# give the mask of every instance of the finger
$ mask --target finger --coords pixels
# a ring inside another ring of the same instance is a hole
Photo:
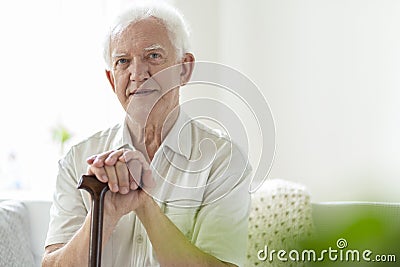
[[[144,170],[142,174],[142,182],[143,186],[142,186],[144,190],[148,190],[154,188],[156,185],[155,181],[152,175],[152,171],[150,169],[148,170]]]
[[[96,155],[93,155],[91,156],[86,159],[87,164],[92,165],[96,157]]]
[[[110,166],[115,165],[119,158],[124,152],[125,151],[121,149],[121,150],[114,151],[108,155],[104,162],[105,162],[105,164]]]
[[[131,185],[130,183],[130,188],[133,190],[135,190],[141,185],[141,181],[142,165],[138,160],[132,160],[127,163],[123,163],[127,165],[128,169],[129,172],[132,178]]]
[[[104,162],[105,160],[108,156],[110,154],[114,151],[112,150],[110,151],[104,152],[97,155],[96,156],[96,157],[93,162],[93,165],[96,167],[103,167],[105,165]]]
[[[115,166],[109,166],[105,165],[104,168],[107,174],[108,178],[108,184],[111,191],[115,193],[119,191],[117,176],[116,171],[114,167]]]
[[[120,160],[127,163],[133,160],[136,160],[140,162],[144,170],[150,169],[149,164],[146,160],[144,156],[140,151],[136,151],[126,150],[119,159]]]
[[[86,174],[89,175],[94,175],[93,171],[91,169],[91,165],[87,167],[87,171]]]
[[[91,175],[95,175],[99,181],[104,182],[108,182],[108,177],[104,168],[98,168],[92,165],[90,165],[88,169],[88,174]]]
[[[133,190],[133,191],[138,189],[139,187],[139,186],[136,182],[131,175],[129,175],[130,179],[130,189]]]
[[[129,172],[127,167],[126,164],[120,161],[117,161],[115,165],[115,168],[118,181],[119,191],[122,194],[127,194],[129,191],[130,182],[129,179]]]
[[[127,164],[125,163],[124,163],[127,167],[129,178],[129,188],[134,191],[135,189],[136,191],[139,187],[139,186],[136,182],[131,173]]]
[[[128,169],[129,177],[130,189],[132,190],[136,190],[140,187],[139,186],[136,182],[132,175],[131,174],[130,169],[129,171],[129,167],[126,169]],[[127,165],[125,162],[124,165],[125,163],[127,167]]]

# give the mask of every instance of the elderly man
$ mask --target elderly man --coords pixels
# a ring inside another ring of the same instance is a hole
[[[77,182],[82,174],[94,174],[100,181],[107,182],[111,190],[106,193],[104,212],[102,264],[108,266],[243,266],[245,259],[247,232],[247,223],[250,198],[248,191],[250,170],[246,156],[242,155],[235,145],[224,136],[190,119],[179,107],[179,89],[189,81],[194,67],[194,56],[189,52],[187,27],[181,15],[174,8],[164,5],[146,5],[134,7],[122,14],[111,29],[105,45],[104,54],[107,65],[106,74],[111,86],[127,115],[124,123],[98,133],[74,146],[59,163],[59,170],[43,262],[43,266],[86,266],[88,262],[88,251],[90,231],[90,197],[88,192],[76,190]],[[212,146],[199,147],[202,140],[213,142]]]

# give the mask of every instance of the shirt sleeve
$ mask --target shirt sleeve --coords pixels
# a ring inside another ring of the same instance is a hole
[[[210,254],[222,261],[232,263],[238,266],[243,266],[246,260],[248,221],[251,200],[249,190],[251,168],[238,149],[234,149],[231,157],[224,157],[222,161],[216,162],[217,167],[211,175],[210,182],[207,186],[203,201],[203,205],[199,211],[197,217],[193,230],[193,243],[205,252]]]
[[[59,168],[55,192],[53,196],[53,203],[50,210],[50,218],[48,234],[45,242],[45,246],[60,243],[67,243],[79,229],[84,222],[87,212],[81,192],[77,188],[77,180],[81,173],[78,174],[74,163],[75,154],[72,148],[65,157],[59,161]]]

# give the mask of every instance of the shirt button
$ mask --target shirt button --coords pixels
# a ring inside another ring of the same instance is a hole
[[[188,233],[187,231],[185,235],[187,239],[191,239],[191,234],[188,230]]]
[[[143,243],[143,236],[139,234],[136,239],[136,242],[139,244]]]

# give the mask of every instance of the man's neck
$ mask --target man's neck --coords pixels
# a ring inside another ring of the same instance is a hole
[[[133,121],[127,120],[128,129],[131,137],[133,146],[144,154],[148,161],[150,161],[153,159],[154,155],[175,123],[178,117],[179,113],[179,108],[176,108],[175,110],[162,119],[158,118],[154,118],[154,119],[150,116],[146,123],[144,127]]]

